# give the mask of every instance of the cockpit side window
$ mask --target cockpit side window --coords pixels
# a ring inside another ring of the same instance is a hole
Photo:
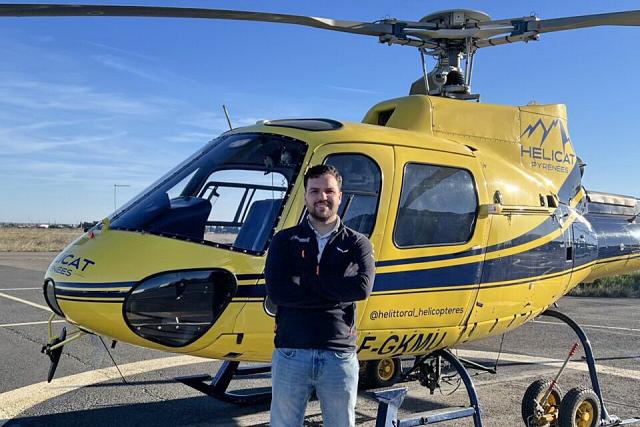
[[[287,179],[282,173],[232,169],[217,171],[209,176],[198,197],[207,200],[211,203],[211,210],[207,219],[204,240],[212,242],[230,245],[240,249],[255,251],[262,250],[268,238],[276,216],[279,212],[288,187]]]
[[[345,154],[329,155],[324,162],[337,168],[343,179],[342,190],[343,194],[342,201],[338,213],[345,225],[369,237],[373,230],[378,207],[381,188],[381,172],[379,166],[368,156],[353,153]]]
[[[408,163],[405,167],[402,187],[394,234],[394,243],[401,248],[406,248],[436,245],[446,245],[463,244],[471,239],[476,223],[478,203],[473,177],[469,171],[457,168],[426,164]]]

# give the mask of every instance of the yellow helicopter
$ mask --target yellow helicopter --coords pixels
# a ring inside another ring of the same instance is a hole
[[[543,33],[604,25],[640,25],[640,11],[541,20],[533,16],[492,21],[485,13],[460,9],[438,12],[416,21],[387,19],[371,23],[269,13],[172,7],[2,4],[0,11],[2,17],[111,16],[172,17],[258,21],[300,25],[375,37],[382,43],[418,48],[423,58],[423,76],[412,85],[410,95],[373,105],[360,124],[320,118],[263,121],[225,132],[152,184],[147,189],[68,246],[51,264],[44,280],[44,297],[54,313],[79,329],[72,334],[54,337],[49,326],[49,343],[42,349],[52,360],[51,381],[64,344],[91,332],[138,346],[228,361],[211,384],[200,378],[187,378],[182,381],[215,397],[238,403],[252,403],[265,396],[238,396],[225,390],[234,375],[256,372],[257,368],[238,368],[239,362],[269,362],[273,346],[274,308],[266,301],[263,270],[270,239],[278,230],[295,225],[305,218],[302,177],[309,165],[329,162],[343,173],[343,202],[338,212],[346,225],[368,235],[375,247],[376,278],[372,297],[358,304],[358,355],[368,380],[375,385],[390,385],[402,375],[400,357],[416,356],[413,372],[427,372],[434,356],[447,360],[464,378],[476,427],[481,424],[479,405],[465,369],[447,349],[512,330],[542,314],[558,318],[573,327],[585,347],[593,389],[568,392],[565,398],[546,381],[532,383],[523,400],[523,421],[528,425],[577,425],[583,413],[590,413],[589,425],[616,425],[621,421],[606,412],[588,339],[577,323],[549,307],[579,283],[640,269],[640,204],[635,197],[586,191],[581,182],[585,165],[573,148],[564,104],[509,106],[481,104],[470,90],[474,58],[479,48],[537,39]],[[424,56],[435,57],[435,68],[427,73]],[[424,381],[438,384],[432,375]]]

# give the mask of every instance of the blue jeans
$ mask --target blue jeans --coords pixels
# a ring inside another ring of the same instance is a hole
[[[273,353],[272,362],[272,380],[271,427],[299,427],[303,425],[306,405],[314,388],[320,402],[324,427],[355,427],[355,411],[359,366],[355,352],[337,352],[325,350],[276,348]]]

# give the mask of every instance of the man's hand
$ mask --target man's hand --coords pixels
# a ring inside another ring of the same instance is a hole
[[[347,267],[344,273],[344,277],[352,277],[356,276],[359,270],[358,264],[351,262]]]
[[[300,276],[293,276],[292,278],[292,282],[297,285],[300,285]]]

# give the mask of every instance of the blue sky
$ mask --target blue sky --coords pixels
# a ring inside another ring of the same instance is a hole
[[[117,190],[119,206],[188,155],[227,128],[220,104],[227,104],[235,127],[258,120],[291,117],[326,117],[359,122],[371,104],[407,94],[410,83],[421,74],[417,51],[406,47],[380,45],[375,38],[287,25],[225,21],[113,18],[0,18],[0,221],[69,222],[100,219],[113,211],[113,184],[131,185]],[[640,196],[636,122],[640,87],[635,77],[640,61],[636,51],[640,28],[603,27],[542,35],[541,41],[482,49],[476,57],[473,91],[481,93],[483,102],[518,105],[534,100],[540,103],[567,103],[570,133],[577,152],[588,163],[585,179],[586,188]],[[640,9],[635,1],[586,2],[582,1],[495,1],[491,2],[409,1],[394,2],[369,0],[308,2],[290,1],[191,1],[159,2],[154,4],[263,11],[367,21],[393,17],[416,20],[434,11],[457,7],[483,10],[495,19],[529,15],[531,11],[544,18]]]

